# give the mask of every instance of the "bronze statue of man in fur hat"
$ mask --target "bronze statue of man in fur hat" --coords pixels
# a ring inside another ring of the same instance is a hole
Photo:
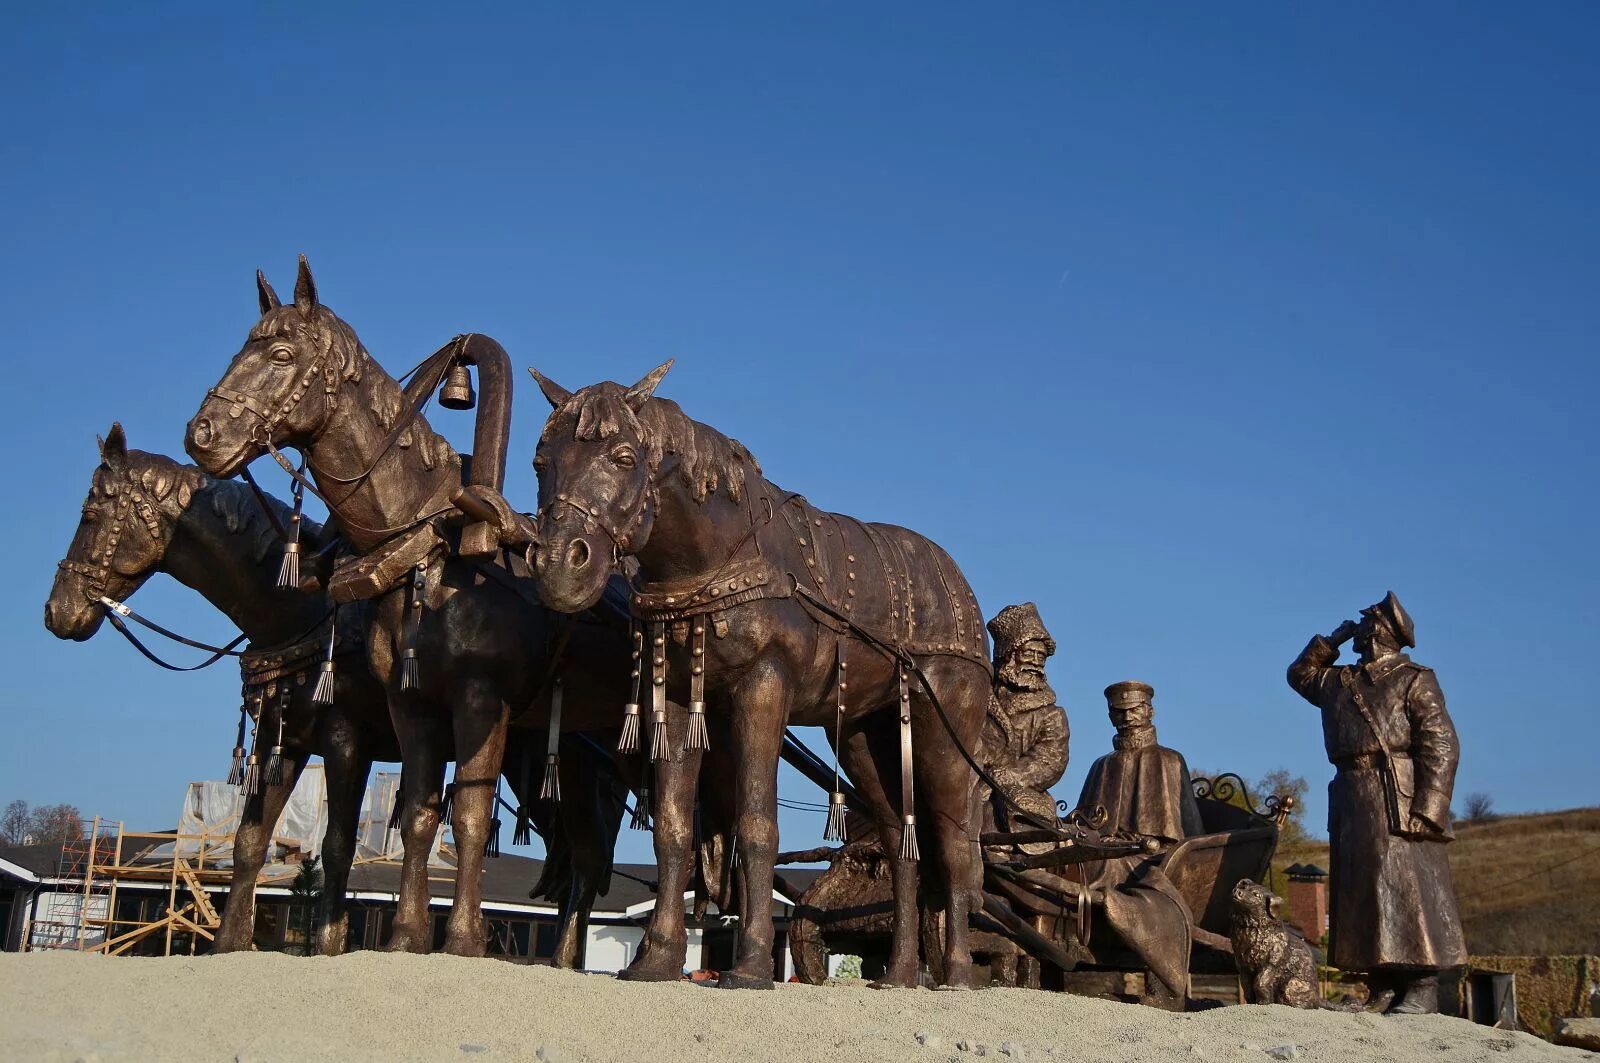
[[[1329,636],[1315,635],[1287,670],[1290,687],[1321,710],[1326,752],[1337,770],[1329,789],[1331,884],[1329,961],[1339,969],[1366,973],[1375,1006],[1397,1013],[1437,1012],[1439,971],[1466,963],[1464,937],[1445,846],[1452,838],[1449,812],[1459,752],[1456,733],[1435,675],[1401,651],[1415,645],[1414,623],[1392,591],[1380,602],[1361,611],[1361,621],[1343,621]],[[1341,644],[1353,639],[1360,663],[1335,666]]]
[[[1141,682],[1125,680],[1105,689],[1110,717],[1116,730],[1113,752],[1097,759],[1089,769],[1077,808],[1086,812],[1103,807],[1107,813],[1106,828],[1172,842],[1204,833],[1188,767],[1180,753],[1157,743],[1153,719],[1153,688]]]
[[[1047,790],[1061,779],[1068,761],[1070,732],[1067,718],[1045,676],[1045,662],[1056,652],[1056,643],[1042,622],[1035,604],[1031,602],[1006,607],[987,624],[993,640],[995,672],[994,694],[981,735],[979,758],[1012,803],[1049,822],[1055,819],[1057,805]],[[983,830],[1011,829],[1006,803],[980,786],[984,796]]]

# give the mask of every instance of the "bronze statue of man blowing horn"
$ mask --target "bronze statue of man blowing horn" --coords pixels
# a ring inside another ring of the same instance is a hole
[[[1464,965],[1467,954],[1445,845],[1453,839],[1449,812],[1459,752],[1456,732],[1435,674],[1402,652],[1415,644],[1415,624],[1392,590],[1383,600],[1361,611],[1360,621],[1343,621],[1329,636],[1315,635],[1287,670],[1290,687],[1321,710],[1326,750],[1337,771],[1329,787],[1330,877],[1331,892],[1329,961],[1339,969],[1367,973],[1375,1005],[1400,1014],[1438,1011],[1439,971]],[[1357,664],[1335,665],[1341,644],[1352,640],[1360,656]]]

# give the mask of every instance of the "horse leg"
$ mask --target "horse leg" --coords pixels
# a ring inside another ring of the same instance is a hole
[[[609,871],[619,819],[604,804],[608,802],[610,790],[604,781],[585,776],[596,769],[587,763],[588,755],[580,759],[569,755],[561,758],[559,765],[562,798],[556,809],[562,833],[571,855],[571,880],[558,917],[558,939],[551,965],[561,969],[580,969],[589,916],[600,882]]]
[[[401,812],[399,817],[404,853],[396,913],[386,950],[426,954],[432,948],[432,929],[429,909],[428,858],[439,827],[444,768],[443,743],[419,699],[410,695],[402,695],[391,701],[391,712],[402,753]]]
[[[912,699],[913,737],[915,745],[914,774],[923,836],[931,835],[934,843],[933,863],[940,873],[930,876],[940,889],[945,915],[943,986],[964,990],[971,987],[971,957],[968,931],[974,872],[969,826],[975,775],[932,705],[926,689],[916,683]],[[977,728],[966,726],[974,716],[960,711],[966,706],[986,704],[987,688],[979,698],[973,679],[976,669],[963,663],[941,660],[927,662],[927,679],[952,714],[951,724],[962,731],[959,741],[969,750],[976,748]]]
[[[890,953],[884,974],[872,983],[875,988],[911,988],[917,986],[920,967],[918,950],[920,922],[917,900],[918,872],[916,863],[898,858],[902,826],[897,793],[892,801],[884,785],[885,777],[898,780],[899,764],[898,724],[892,712],[876,712],[854,721],[845,721],[838,752],[842,765],[875,822],[881,846],[889,864],[894,902],[893,928]]]
[[[687,937],[684,900],[694,859],[694,800],[703,753],[686,749],[688,715],[681,707],[675,705],[668,711],[670,758],[655,764],[653,841],[657,864],[658,885],[656,904],[639,949],[630,965],[618,975],[620,979],[638,981],[677,981],[682,977],[687,953]]]
[[[252,950],[255,924],[255,894],[258,876],[263,866],[272,834],[307,756],[304,750],[289,748],[283,754],[283,781],[275,785],[264,785],[258,794],[246,800],[240,824],[235,833],[233,853],[234,859],[228,900],[212,950],[218,953]]]
[[[732,754],[739,769],[735,780],[737,847],[743,870],[741,929],[734,969],[723,973],[719,983],[722,988],[772,988],[774,928],[771,914],[775,859],[777,852],[777,770],[783,735],[794,694],[789,678],[771,658],[757,663],[731,691]]]
[[[452,802],[452,827],[457,861],[455,899],[448,919],[444,951],[450,955],[480,957],[487,952],[485,924],[481,908],[482,873],[487,840],[493,825],[494,793],[503,763],[509,712],[505,703],[487,679],[476,678],[466,683],[456,703],[454,717],[457,764]]]
[[[323,745],[327,794],[328,822],[322,846],[323,887],[317,949],[321,955],[340,955],[346,950],[348,930],[347,885],[354,856],[362,796],[371,768],[371,757],[363,755],[359,741],[346,720],[329,729],[330,740]]]

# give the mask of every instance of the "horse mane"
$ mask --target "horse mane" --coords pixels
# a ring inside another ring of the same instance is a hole
[[[260,562],[272,554],[281,554],[283,543],[274,524],[265,514],[253,491],[245,483],[234,480],[215,480],[207,477],[204,490],[211,514],[221,520],[226,531],[244,539],[247,557],[253,562]],[[302,515],[300,542],[313,550],[323,544],[323,525]],[[291,510],[287,504],[269,495],[262,494],[279,524],[286,529],[289,525]]]
[[[748,475],[761,473],[756,459],[742,443],[705,424],[689,418],[673,400],[649,398],[637,414],[625,400],[625,388],[611,381],[579,390],[546,425],[541,441],[551,438],[569,419],[574,421],[573,438],[580,441],[605,440],[628,430],[642,442],[650,474],[653,480],[664,457],[671,455],[679,457],[678,474],[700,504],[721,487],[734,502],[742,499]]]
[[[113,497],[125,487],[133,487],[144,491],[155,502],[164,503],[177,492],[176,499],[179,511],[187,508],[194,493],[198,491],[209,478],[196,466],[182,464],[167,456],[129,449],[113,466],[103,461],[94,472],[90,492],[90,499],[105,499]]]

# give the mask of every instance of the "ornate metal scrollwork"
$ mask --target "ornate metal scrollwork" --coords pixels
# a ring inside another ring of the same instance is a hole
[[[1110,817],[1105,806],[1096,805],[1086,809],[1072,807],[1065,800],[1057,800],[1056,805],[1060,814],[1059,819],[1062,824],[1099,832]]]
[[[1192,777],[1193,792],[1197,800],[1216,800],[1228,804],[1236,804],[1258,818],[1269,819],[1281,827],[1295,806],[1295,798],[1289,794],[1273,794],[1266,797],[1259,808],[1254,804],[1244,779],[1236,773],[1228,772],[1212,778],[1197,776]]]

